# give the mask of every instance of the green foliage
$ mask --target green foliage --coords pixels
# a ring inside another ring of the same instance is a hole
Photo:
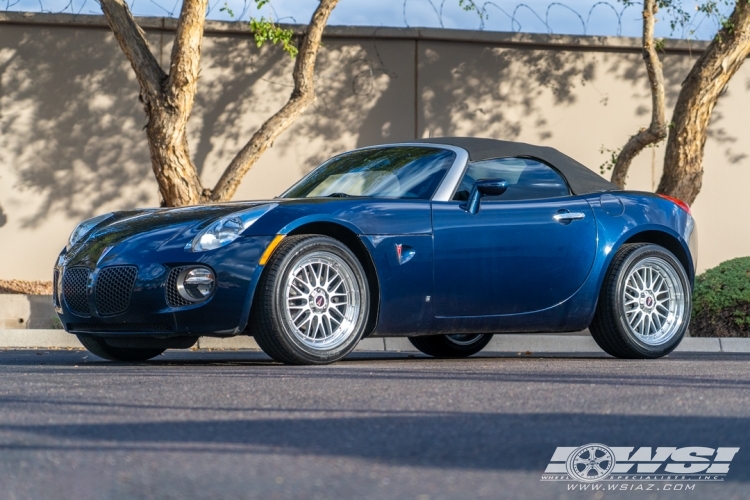
[[[254,36],[257,47],[260,48],[267,42],[274,44],[280,44],[285,52],[287,52],[293,59],[298,53],[298,48],[293,42],[294,32],[289,29],[284,29],[277,25],[272,19],[261,16],[260,18],[252,17],[249,22],[249,27]],[[254,0],[255,6],[258,11],[265,6],[270,4],[270,0]],[[224,6],[219,9],[222,12],[227,12],[231,18],[235,18],[235,13],[225,1]]]
[[[295,57],[298,52],[298,48],[293,42],[293,31],[289,29],[284,29],[275,24],[272,20],[262,17],[259,19],[254,18],[250,20],[250,28],[254,36],[256,44],[259,48],[263,46],[265,42],[269,42],[273,44],[280,44],[285,52],[287,52],[291,57]],[[259,3],[264,0],[258,0]]]
[[[227,12],[232,19],[233,17],[234,19],[235,15],[233,11],[225,1],[223,7],[219,8],[220,12]]]
[[[476,12],[480,17],[484,17],[485,19],[489,19],[489,15],[488,15],[484,6],[480,8],[473,0],[459,0],[459,6],[464,10],[468,12]]]
[[[610,156],[600,167],[600,173],[603,174],[607,171],[612,170],[616,164],[617,160],[619,156],[622,151],[622,148],[618,149],[610,149],[602,145],[600,149],[600,154],[609,154]],[[646,145],[645,148],[654,148],[659,146],[665,139]],[[670,128],[674,125],[672,124],[674,123],[670,124]]]
[[[257,47],[262,47],[266,41],[275,44],[280,44],[285,52],[287,52],[292,58],[296,57],[298,50],[297,46],[293,42],[293,31],[289,29],[284,29],[275,24],[272,19],[261,16],[260,18],[250,18],[250,29],[254,36]],[[270,0],[254,0],[256,8],[259,10],[265,6],[270,4]]]
[[[600,166],[600,173],[603,175],[608,171],[613,169],[622,150],[622,148],[618,149],[610,149],[602,145],[600,149],[600,154],[609,154],[609,158],[602,164]]]
[[[695,336],[735,336],[750,337],[750,257],[743,257],[726,261],[697,277],[693,294],[693,307],[691,333]]]

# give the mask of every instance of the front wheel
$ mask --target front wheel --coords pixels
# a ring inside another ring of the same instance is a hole
[[[423,353],[434,357],[445,358],[450,358],[467,357],[475,354],[481,351],[489,343],[493,336],[492,334],[456,334],[452,335],[440,335],[408,337],[411,344]]]
[[[602,286],[594,319],[589,328],[595,341],[605,352],[618,358],[641,359],[659,358],[673,351],[682,339],[688,327],[692,305],[689,279],[683,267],[674,255],[663,247],[652,244],[627,244],[620,248],[613,259]]]
[[[251,315],[251,329],[256,341],[263,351],[275,360],[288,364],[324,364],[339,360],[352,351],[366,330],[370,301],[368,282],[363,267],[349,248],[339,241],[329,237],[316,235],[299,235],[284,238],[266,266],[257,290],[257,296]]]

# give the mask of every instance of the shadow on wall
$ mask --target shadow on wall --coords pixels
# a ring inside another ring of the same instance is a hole
[[[406,141],[417,137],[460,135],[490,137],[509,140],[518,139],[527,127],[532,127],[540,142],[553,136],[542,95],[550,92],[555,106],[573,106],[576,102],[575,87],[594,80],[597,62],[584,52],[506,49],[450,42],[411,42],[374,40],[354,43],[327,43],[318,60],[317,100],[313,108],[294,128],[296,135],[312,140],[320,138],[323,144],[304,164],[309,170],[332,155],[351,147],[349,139],[354,136],[356,147],[388,142]],[[415,49],[418,57],[418,82],[415,82]]]
[[[0,206],[0,227],[3,227],[7,222],[7,217],[3,210],[2,206]]]
[[[413,44],[403,41],[379,40],[353,39],[327,39],[319,52],[316,64],[315,86],[317,99],[308,109],[274,144],[274,148],[282,148],[282,153],[296,163],[289,168],[298,169],[300,176],[332,156],[352,148],[387,142],[408,140],[414,137],[414,115]],[[292,62],[283,54],[281,63],[266,70],[260,63],[255,65],[261,74],[258,78],[273,92],[273,105],[268,105],[269,97],[254,89],[245,89],[239,100],[243,107],[237,115],[226,114],[221,119],[233,126],[235,120],[248,113],[260,113],[259,120],[267,118],[282,106],[292,90]],[[254,131],[247,130],[247,138]]]
[[[314,119],[303,122],[302,133],[324,138],[325,147],[309,160],[307,165],[310,169],[333,155],[353,147],[362,147],[391,142],[406,141],[415,138],[414,55],[414,44],[406,41],[373,40],[360,40],[356,43],[341,44],[326,51],[320,61],[322,85],[318,89],[319,98],[316,102]]]
[[[418,137],[461,135],[490,137],[509,140],[518,139],[526,127],[532,126],[541,142],[553,135],[541,97],[544,92],[552,92],[555,106],[575,105],[574,87],[594,78],[596,64],[582,52],[504,49],[452,42],[411,42],[374,40],[355,44],[327,44],[319,59],[318,99],[313,112],[309,112],[297,129],[302,137],[324,138],[324,147],[309,158],[305,167],[312,168],[330,156],[348,148],[346,137],[356,136],[356,148],[379,143],[405,141]],[[415,82],[415,49],[418,57],[418,82]]]
[[[245,36],[231,35],[218,36],[209,34],[205,37],[201,63],[201,76],[192,117],[189,126],[189,140],[195,165],[200,175],[204,175],[207,164],[215,165],[218,173],[222,172],[233,158],[250,138],[256,127],[278,110],[288,98],[292,87],[292,62],[289,56],[274,47],[267,46],[259,51],[252,40]],[[257,91],[257,86],[264,81],[288,81],[289,89],[269,96]],[[251,126],[243,126],[245,117],[250,117]],[[203,177],[204,184],[208,187],[213,185]],[[171,51],[171,46],[164,50]]]
[[[670,121],[684,80],[701,54],[697,53],[691,57],[684,54],[661,54],[665,85],[666,119]],[[648,78],[642,58],[638,55],[627,57],[618,55],[611,58],[612,62],[607,71],[617,75],[633,84],[634,90],[632,97],[643,102],[650,102],[651,94],[648,85]],[[737,137],[728,133],[721,125],[724,118],[723,113],[714,108],[711,118],[708,133],[709,138],[722,146],[724,155],[729,164],[737,164],[748,156],[743,153],[738,153],[731,148],[738,141]],[[635,112],[643,121],[642,127],[646,127],[650,122],[651,106],[640,105]],[[729,99],[729,90],[722,98]],[[624,145],[626,138],[617,147]]]
[[[145,131],[146,118],[138,97],[138,85],[129,64],[109,31],[27,26],[4,26],[0,36],[0,77],[3,83],[0,147],[0,161],[16,168],[17,188],[38,200],[35,212],[20,221],[25,228],[38,228],[50,214],[61,212],[71,219],[83,219],[109,209],[121,209],[158,203],[158,189],[152,173]],[[292,89],[292,60],[278,48],[268,46],[259,51],[250,37],[238,35],[208,36],[203,53],[201,81],[188,131],[194,162],[208,187],[220,173],[261,124],[286,102]],[[333,154],[348,148],[347,135],[377,143],[385,124],[370,120],[364,131],[361,118],[380,102],[393,74],[377,67],[377,47],[361,48],[361,44],[332,41],[324,47],[318,65],[318,103],[273,145],[292,161],[312,167]],[[410,139],[413,128],[412,119],[392,133],[398,139]],[[387,100],[380,106],[383,117],[404,103]],[[388,41],[388,56],[404,57],[397,45]],[[155,52],[159,47],[159,34],[148,35]],[[168,43],[160,49],[165,59],[172,49]],[[323,147],[308,147],[315,139],[322,139]],[[171,42],[172,33],[165,33],[164,41]],[[208,165],[213,174],[205,176]],[[413,84],[407,93],[413,96]]]
[[[303,172],[345,149],[432,135],[475,135],[512,140],[530,136],[540,143],[555,137],[548,106],[575,108],[579,86],[594,85],[598,74],[613,72],[633,83],[633,98],[648,100],[647,78],[639,55],[485,47],[475,44],[374,39],[328,39],[318,55],[316,81],[317,101],[274,145],[275,150],[292,164],[277,167]],[[80,29],[5,25],[0,33],[0,75],[2,82],[0,125],[0,162],[16,169],[18,189],[38,199],[35,212],[19,222],[26,228],[38,227],[50,214],[61,212],[70,218],[83,219],[110,208],[121,209],[158,202],[158,190],[151,168],[144,126],[146,122],[133,72],[109,31]],[[201,80],[193,114],[188,130],[194,161],[209,187],[258,127],[285,103],[292,89],[292,60],[278,48],[268,46],[259,51],[249,37],[242,35],[208,35],[204,45]],[[679,54],[665,57],[668,104],[671,108],[693,59]],[[727,144],[726,154],[737,162],[743,159],[728,148],[736,140],[716,125],[722,118],[717,115],[712,122],[711,137]],[[642,107],[631,111],[647,125],[649,110]],[[158,46],[159,34],[149,34],[153,46]],[[415,49],[420,79],[415,83]],[[171,50],[168,44],[161,49],[165,59]],[[0,207],[0,226],[8,220]],[[601,89],[603,107],[609,96]]]
[[[0,36],[0,75],[3,79],[1,161],[16,168],[18,189],[32,194],[38,202],[36,212],[21,221],[22,227],[37,228],[51,213],[60,212],[71,218],[85,218],[103,210],[105,205],[126,207],[153,203],[157,189],[152,174],[143,128],[146,119],[138,99],[138,88],[129,66],[117,47],[114,39],[107,31],[43,28],[32,26],[3,26]]]
[[[442,42],[422,43],[419,56],[422,106],[420,129],[427,136],[456,135],[482,136],[506,140],[517,140],[523,134],[528,135],[527,127],[531,127],[539,143],[552,138],[554,133],[545,110],[545,94],[550,93],[554,106],[573,106],[576,102],[575,86],[584,85],[595,78],[596,63],[583,52],[500,48],[494,47],[472,48],[476,46]],[[467,49],[477,56],[472,58],[466,58]]]

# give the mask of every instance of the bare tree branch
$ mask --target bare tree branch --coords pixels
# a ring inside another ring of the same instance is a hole
[[[673,125],[666,147],[664,171],[657,192],[670,195],[692,204],[699,193],[702,186],[704,151],[709,123],[714,106],[725,90],[727,85],[750,53],[750,3],[746,0],[736,0],[735,8],[728,20],[723,23],[723,27],[693,67],[684,82],[678,98],[672,121]]]
[[[136,23],[126,3],[122,0],[100,0],[102,10],[122,50],[131,63],[141,88],[141,97],[147,107],[152,100],[159,100],[161,93],[161,86],[163,81],[167,76],[151,51],[144,32]]]
[[[170,61],[170,67],[167,91],[169,104],[181,110],[186,123],[192,109],[196,92],[201,59],[201,50],[206,12],[208,0],[184,0],[178,23]]]
[[[294,90],[288,102],[258,130],[226,169],[213,192],[203,187],[197,171],[190,158],[186,132],[188,122],[194,103],[200,69],[202,41],[208,0],[184,0],[177,27],[168,76],[160,67],[149,47],[144,35],[123,0],[101,0],[103,10],[121,48],[133,66],[141,88],[141,96],[148,119],[146,128],[153,170],[159,185],[163,206],[183,206],[206,202],[225,201],[231,199],[245,174],[277,137],[293,123],[315,99],[313,79],[316,59],[323,32],[329,17],[338,0],[321,0],[311,19],[307,32],[301,39],[299,52],[294,69]]]
[[[630,138],[619,154],[615,163],[612,174],[611,181],[620,187],[624,188],[628,171],[633,160],[643,149],[664,139],[667,135],[667,125],[665,119],[665,92],[662,65],[657,52],[654,39],[654,18],[658,8],[655,0],[644,0],[642,49],[644,61],[649,79],[652,98],[652,114],[650,126],[646,129],[641,130]]]
[[[197,171],[190,158],[186,134],[186,125],[193,107],[200,64],[200,53],[207,0],[184,0],[171,57],[169,76],[163,71],[150,49],[143,30],[138,26],[123,0],[101,0],[102,9],[121,48],[133,67],[141,88],[141,97],[148,119],[146,129],[153,171],[158,182],[163,205],[178,206],[200,203],[203,190]]]
[[[211,192],[210,202],[229,201],[235,193],[243,177],[260,157],[266,149],[272,145],[275,139],[297,119],[315,99],[313,75],[317,56],[323,32],[329,17],[339,0],[321,0],[312,17],[306,33],[302,39],[294,70],[294,89],[289,100],[277,113],[267,120],[231,162]]]

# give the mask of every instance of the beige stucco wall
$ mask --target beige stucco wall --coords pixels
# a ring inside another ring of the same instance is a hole
[[[404,29],[335,28],[328,31],[318,62],[316,104],[281,137],[246,177],[235,199],[271,198],[330,155],[351,148],[377,143],[438,135],[474,135],[553,145],[596,170],[605,160],[600,147],[616,148],[649,120],[650,100],[636,39],[558,37]],[[0,278],[48,279],[54,259],[78,220],[106,211],[158,204],[157,186],[152,176],[143,126],[145,121],[132,71],[100,17],[31,16],[24,20],[4,13],[0,25]],[[241,26],[211,22],[206,35],[199,93],[190,126],[189,143],[205,185],[212,185],[231,158],[262,121],[282,105],[290,92],[292,60],[273,47],[259,51]],[[717,106],[706,150],[704,187],[693,209],[700,228],[700,270],[739,255],[750,255],[750,225],[743,221],[742,197],[750,181],[750,130],[746,121],[750,107],[750,65],[740,71]],[[672,43],[664,57],[669,107],[673,106],[679,86],[699,48]],[[662,147],[644,152],[635,162],[627,187],[650,191],[659,178],[663,153]],[[168,58],[172,31],[148,28],[149,41],[164,65]],[[147,20],[146,26],[158,27],[159,20]]]

